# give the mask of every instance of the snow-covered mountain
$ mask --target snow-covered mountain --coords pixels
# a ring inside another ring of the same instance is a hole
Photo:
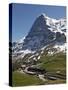
[[[34,22],[28,34],[25,38],[22,38],[22,39],[18,41],[13,43],[12,46],[12,52],[13,56],[16,56],[17,57],[18,55],[19,59],[21,57],[23,58],[26,54],[30,53],[33,54],[39,51],[41,51],[41,52],[47,49],[48,49],[47,52],[48,50],[48,54],[52,54],[56,52],[65,51],[66,49],[66,18],[58,19],[60,20],[54,19],[49,17],[43,13],[44,14],[39,15]]]

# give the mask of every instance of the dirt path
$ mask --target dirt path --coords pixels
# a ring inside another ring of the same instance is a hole
[[[38,75],[39,79],[43,80],[41,81],[46,81],[44,77],[44,75]]]

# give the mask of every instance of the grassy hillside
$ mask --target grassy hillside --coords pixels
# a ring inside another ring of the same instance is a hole
[[[59,54],[56,54],[52,56],[45,56],[41,57],[40,62],[41,60],[42,65],[41,63],[40,67],[45,69],[50,72],[50,71],[53,72],[59,71],[64,74],[66,73],[66,55],[62,53],[57,53]]]
[[[52,56],[46,55],[45,54],[43,55],[42,56],[37,64],[37,68],[39,66],[41,68],[45,69],[47,72],[56,73],[59,71],[60,74],[65,75],[66,75],[66,55],[62,53],[59,53]],[[55,81],[51,80],[47,80],[47,78],[45,82],[44,82],[41,80],[35,75],[23,74],[19,72],[15,71],[13,73],[13,81],[12,79],[13,86],[21,86],[34,85],[50,84],[54,84],[65,83],[66,81],[66,79],[62,79],[54,80]]]
[[[14,71],[13,74],[12,82],[13,86],[20,86],[33,85],[43,84],[43,81],[41,80],[36,76],[29,75],[27,74],[23,74],[16,71]]]

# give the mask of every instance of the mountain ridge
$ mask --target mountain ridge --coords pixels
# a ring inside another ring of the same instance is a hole
[[[66,48],[66,20],[65,18],[63,19],[59,19],[59,20],[51,18],[44,14],[42,14],[38,16],[34,22],[27,36],[23,39],[21,39],[21,42],[19,41],[14,44],[13,42],[12,46],[12,50],[13,56],[17,54],[21,54],[18,56],[23,56],[22,59],[26,54],[30,53],[34,53],[40,50],[44,47],[46,47],[44,49],[50,45],[51,43],[52,45],[51,49],[52,48],[56,48],[54,47],[57,46],[56,49],[59,48],[57,51],[60,51],[61,46],[64,45],[65,47],[65,48],[62,48],[62,51]]]

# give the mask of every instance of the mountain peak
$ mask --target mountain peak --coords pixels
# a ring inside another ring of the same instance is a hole
[[[45,18],[46,16],[46,14],[45,13],[41,13],[38,17],[41,17]]]
[[[63,43],[63,44],[66,43],[66,19],[59,20],[61,19],[57,20],[49,17],[44,13],[42,13],[37,17],[36,18],[36,19],[33,24],[29,32],[26,37],[21,39],[21,40],[18,41],[18,44],[15,44],[14,42],[14,48],[15,46],[14,51],[16,52],[28,50],[32,51],[36,51],[39,50],[44,47],[51,44],[56,44],[56,42],[60,44]]]
[[[45,17],[47,15],[44,13],[40,13],[42,14],[40,15]]]

